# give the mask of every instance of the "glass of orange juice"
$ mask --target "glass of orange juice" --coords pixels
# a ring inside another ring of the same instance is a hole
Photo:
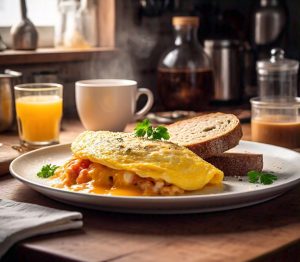
[[[16,111],[19,135],[22,145],[28,148],[36,148],[59,143],[59,138],[60,124],[62,116],[62,100],[63,86],[59,84],[49,83],[35,83],[31,84],[23,84],[14,86]]]

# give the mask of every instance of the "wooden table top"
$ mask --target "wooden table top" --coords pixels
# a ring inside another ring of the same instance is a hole
[[[90,210],[66,205],[47,198],[24,185],[7,174],[7,175],[0,177],[0,198],[4,198],[37,204],[67,210],[74,210],[82,212],[84,224],[83,229],[45,235],[24,240],[13,247],[5,257],[4,261],[75,261],[174,261],[247,261],[251,260],[260,261],[299,261],[300,257],[300,186],[273,200],[249,207],[226,211],[212,213],[180,215],[145,215],[113,213]],[[61,137],[61,142],[70,142],[84,128],[77,122],[66,122]],[[0,134],[0,143],[17,143],[16,134]],[[249,124],[243,125],[244,139],[250,139]]]

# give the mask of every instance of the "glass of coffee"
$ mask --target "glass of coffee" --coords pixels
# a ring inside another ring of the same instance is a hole
[[[254,141],[277,145],[280,146],[290,148],[300,148],[300,97],[294,97],[293,101],[283,102],[279,103],[275,101],[266,101],[259,98],[253,98],[250,100],[251,104],[251,111],[252,115],[251,120],[251,128],[252,140]]]

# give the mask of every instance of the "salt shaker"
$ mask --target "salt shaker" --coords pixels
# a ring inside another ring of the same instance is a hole
[[[298,61],[285,58],[284,55],[284,50],[277,48],[271,50],[271,58],[267,60],[262,60],[257,62],[257,71],[259,91],[259,95],[262,100],[266,101],[270,101],[285,102],[293,100],[297,95],[297,82],[299,63]]]

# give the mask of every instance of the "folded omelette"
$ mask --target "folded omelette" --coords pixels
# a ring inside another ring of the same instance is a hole
[[[153,140],[145,138],[135,137],[133,133],[128,133],[101,131],[85,131],[76,138],[71,147],[74,156],[64,165],[56,170],[54,178],[57,183],[53,186],[62,187],[67,187],[72,190],[104,194],[125,195],[178,195],[187,192],[201,189],[208,184],[220,184],[223,179],[223,172],[201,158],[188,149],[173,143],[165,141]]]

